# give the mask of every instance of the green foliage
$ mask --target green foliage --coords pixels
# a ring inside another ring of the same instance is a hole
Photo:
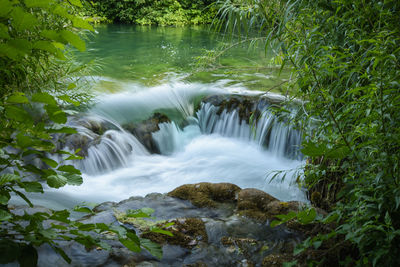
[[[141,247],[141,240],[136,236],[135,232],[120,226],[100,224],[87,224],[70,219],[70,212],[66,210],[57,211],[35,212],[35,209],[15,211],[9,203],[12,196],[20,197],[33,209],[33,205],[25,192],[44,193],[43,187],[46,183],[49,187],[58,188],[67,185],[79,186],[83,182],[80,171],[70,165],[70,161],[82,158],[67,151],[58,150],[56,139],[56,134],[71,134],[77,131],[64,125],[67,121],[67,116],[72,112],[66,108],[77,108],[81,102],[86,102],[90,95],[79,91],[79,78],[72,84],[68,78],[82,70],[82,66],[74,64],[65,49],[71,45],[80,50],[85,50],[85,43],[81,38],[81,32],[93,31],[92,25],[76,14],[82,6],[81,0],[66,1],[50,0],[0,0],[0,178],[0,264],[19,261],[20,266],[36,266],[38,257],[36,248],[46,242],[70,264],[71,260],[59,246],[60,241],[74,241],[83,245],[88,249],[95,247],[110,248],[102,239],[102,234],[111,233],[131,250],[137,252],[146,247],[157,256],[161,256],[161,248],[146,240]],[[93,213],[91,207],[79,206],[73,209],[78,212]],[[65,158],[57,162],[53,158]]]
[[[194,1],[182,0],[158,0],[154,1],[146,0],[96,0],[92,2],[92,8],[99,14],[115,22],[129,23],[143,25],[160,25],[164,26],[169,25],[175,25],[179,26],[191,24],[195,25],[200,24],[210,23],[215,15],[216,11],[216,8],[210,5],[214,1],[206,0],[198,0]]]
[[[338,216],[339,227],[335,230],[359,248],[359,258],[352,259],[358,266],[398,266],[400,262],[396,252],[400,250],[400,168],[400,82],[400,29],[397,24],[400,19],[400,3],[394,0],[378,1],[349,1],[345,0],[329,1],[325,0],[271,1],[242,0],[238,1],[224,1],[220,14],[223,23],[216,24],[219,30],[246,37],[250,29],[257,30],[259,34],[276,53],[282,64],[294,68],[290,86],[298,91],[296,96],[304,100],[298,119],[302,121],[305,133],[302,152],[309,158],[305,170],[305,183],[314,196],[311,200],[317,205],[325,202],[325,207]]]

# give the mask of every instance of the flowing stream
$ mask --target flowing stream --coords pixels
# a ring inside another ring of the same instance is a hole
[[[301,138],[300,133],[276,119],[266,106],[256,126],[241,119],[237,111],[228,109],[218,114],[218,107],[208,103],[200,103],[204,96],[234,94],[255,94],[254,90],[280,81],[275,72],[262,72],[258,69],[237,74],[220,71],[198,73],[194,76],[188,76],[188,70],[195,57],[215,45],[217,41],[211,41],[207,31],[201,28],[148,28],[124,26],[103,26],[98,28],[99,34],[91,39],[86,53],[81,55],[82,60],[98,58],[105,67],[93,76],[98,103],[78,118],[69,122],[89,144],[85,159],[72,163],[83,172],[84,182],[81,186],[66,186],[57,190],[48,189],[48,196],[45,200],[40,196],[34,197],[37,204],[50,204],[54,207],[70,206],[85,201],[90,202],[119,201],[134,196],[142,196],[154,192],[165,193],[183,184],[203,182],[231,182],[243,188],[251,187],[261,189],[283,201],[295,200],[307,201],[304,192],[295,182],[300,174],[298,168],[304,164],[298,150]],[[129,124],[136,124],[152,116],[156,111],[167,115],[172,121],[158,124],[159,130],[149,133],[159,150],[159,154],[151,153],[125,126]],[[256,66],[261,66],[266,59],[239,49],[224,58],[225,62],[232,61],[230,66],[236,67],[248,60],[254,60]],[[99,133],[87,125],[103,125],[103,132]],[[283,171],[274,180],[270,180],[274,171]],[[240,63],[240,55],[244,58]]]

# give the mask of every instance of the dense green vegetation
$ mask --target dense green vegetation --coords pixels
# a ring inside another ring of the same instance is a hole
[[[304,100],[299,119],[304,126],[305,133],[302,152],[309,158],[305,170],[305,185],[309,188],[312,204],[330,210],[329,221],[334,221],[338,224],[331,233],[308,240],[303,244],[316,249],[331,238],[339,238],[330,250],[336,255],[336,264],[366,266],[399,266],[400,260],[397,254],[400,249],[400,148],[400,29],[398,23],[400,19],[400,2],[391,0],[377,1],[320,0],[316,1],[301,0],[297,1],[262,1],[244,0],[240,1],[224,1],[220,14],[224,22],[228,21],[228,27],[219,27],[244,37],[249,29],[257,29],[286,65],[294,69],[290,86],[299,92],[296,96]],[[306,262],[323,266],[333,263],[328,251],[318,256],[317,252],[309,255]],[[349,242],[357,253],[348,254],[353,249],[340,251]],[[305,249],[297,249],[296,254]]]
[[[215,16],[216,12],[216,7],[212,6],[213,0],[198,0],[194,1],[186,0],[158,0],[154,1],[150,0],[94,0],[91,7],[88,8],[89,12],[105,17],[113,22],[144,25],[160,25],[164,26],[169,25],[175,25],[179,26],[186,25],[193,25],[210,23]]]
[[[45,184],[53,188],[59,188],[65,185],[81,185],[82,181],[81,173],[70,164],[70,160],[81,159],[74,153],[60,150],[57,146],[56,139],[66,134],[76,133],[74,129],[65,126],[68,116],[82,103],[86,104],[91,95],[82,90],[79,82],[71,82],[73,75],[82,70],[82,66],[76,66],[67,55],[67,50],[70,45],[81,51],[85,50],[85,43],[81,38],[79,32],[94,31],[91,25],[76,14],[83,7],[79,0],[60,1],[48,0],[37,1],[33,0],[0,0],[0,23],[0,195],[0,264],[17,261],[23,266],[36,266],[38,258],[36,247],[47,243],[69,263],[69,257],[59,248],[58,241],[73,240],[92,250],[93,246],[109,249],[108,245],[101,241],[103,232],[114,233],[116,238],[130,250],[139,251],[143,246],[160,258],[160,247],[144,239],[139,239],[133,231],[120,226],[102,224],[87,224],[71,219],[69,210],[16,210],[9,202],[11,197],[21,197],[33,209],[33,205],[26,193],[43,193]],[[75,208],[75,212],[93,213],[90,207],[80,206]],[[145,211],[133,211],[131,217],[149,217]],[[64,159],[60,161],[53,160],[57,155]]]

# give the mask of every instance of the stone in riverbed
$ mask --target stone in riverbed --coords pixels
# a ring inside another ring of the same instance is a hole
[[[171,245],[175,245],[186,248],[190,249],[197,245],[201,242],[208,243],[208,238],[204,223],[201,219],[197,218],[187,218],[183,219],[182,218],[171,221],[175,224],[165,229],[173,234],[173,236],[171,236],[154,232],[147,232],[141,236],[159,244],[163,244],[167,243]],[[158,226],[162,228],[162,224]]]
[[[271,254],[273,255],[269,255],[263,259],[262,264],[263,267],[279,267],[283,266],[283,263],[292,261],[293,259],[294,261],[294,256],[291,254]]]
[[[218,203],[225,202],[235,202],[237,192],[240,191],[240,187],[233,184],[227,183],[199,183],[197,184],[189,184],[183,185],[179,187],[168,193],[168,197],[169,196],[191,201],[192,204],[199,207],[217,207]]]

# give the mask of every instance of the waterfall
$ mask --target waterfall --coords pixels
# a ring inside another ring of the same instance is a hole
[[[140,156],[149,154],[142,144],[131,134],[122,129],[121,126],[114,122],[98,116],[84,117],[78,121],[73,121],[69,124],[79,132],[71,136],[67,140],[66,145],[69,150],[73,151],[80,147],[80,154],[84,156],[84,159],[74,161],[74,165],[84,173],[89,174],[96,174],[110,171],[120,167],[127,166],[132,161],[134,156]]]
[[[298,148],[301,142],[301,133],[289,125],[277,119],[277,118],[267,107],[262,110],[260,117],[250,124],[246,122],[246,120],[241,119],[237,110],[228,111],[224,109],[219,115],[218,112],[219,108],[209,103],[203,103],[200,110],[197,113],[200,128],[203,133],[208,134],[217,133],[223,136],[239,138],[239,139],[254,142],[261,146],[266,148],[275,155],[280,157],[284,156],[293,159],[301,159],[302,157],[298,150]]]

